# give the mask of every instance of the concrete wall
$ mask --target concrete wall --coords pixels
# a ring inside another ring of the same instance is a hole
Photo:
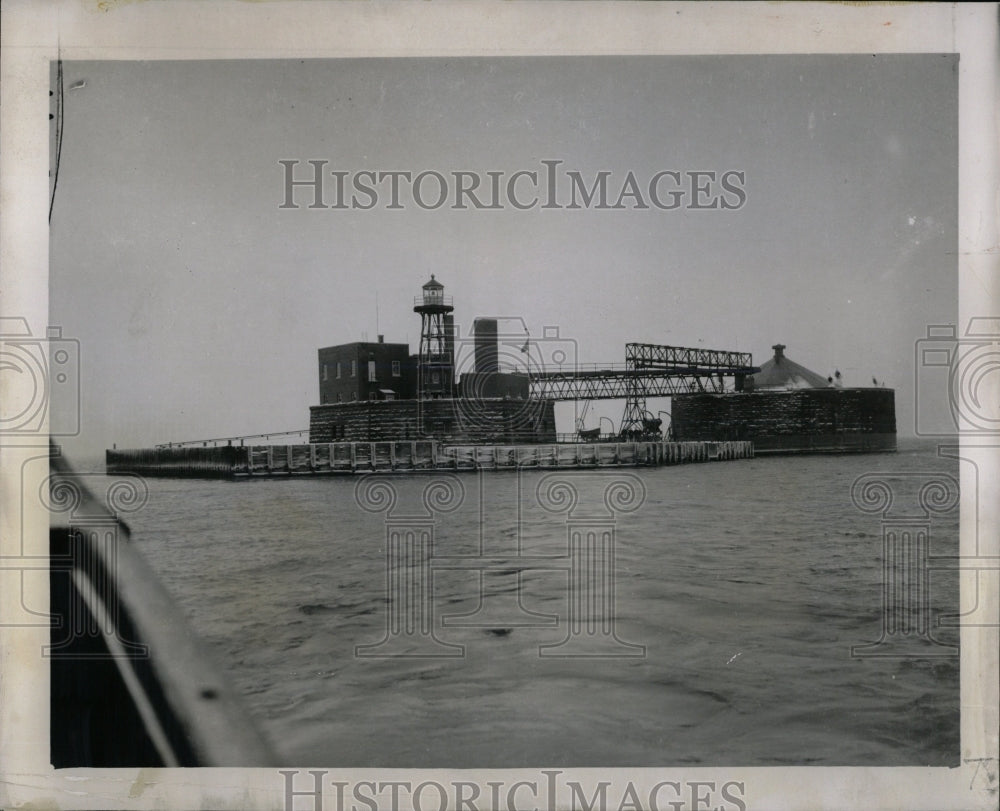
[[[311,406],[310,411],[310,442],[405,440],[432,438],[444,442],[555,442],[555,421],[553,401],[493,399],[435,399],[437,400],[377,401]]]
[[[816,388],[787,391],[763,391],[744,393],[674,395],[671,409],[673,437],[679,441],[752,440],[757,454],[772,452],[832,452],[894,450],[896,431],[893,389],[858,389]]]
[[[745,441],[701,442],[549,443],[519,444],[468,444],[442,445],[434,440],[327,443],[207,448],[172,448],[161,454],[158,449],[107,450],[107,473],[135,473],[147,476],[223,478],[266,477],[445,470],[493,470],[654,466],[753,458],[753,444]]]

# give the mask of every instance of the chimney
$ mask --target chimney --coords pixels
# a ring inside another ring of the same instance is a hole
[[[774,358],[777,363],[780,359],[784,357],[783,352],[785,345],[779,343],[771,347],[774,351]]]
[[[474,334],[475,373],[495,373],[499,371],[498,328],[498,319],[486,318],[476,318],[473,326]]]
[[[377,337],[377,342],[380,344],[384,343],[384,335],[382,334],[378,334]]]

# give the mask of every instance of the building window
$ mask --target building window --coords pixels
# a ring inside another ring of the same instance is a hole
[[[322,379],[324,382],[328,380],[328,368],[327,364],[323,364],[322,369]]]
[[[341,393],[337,393],[337,402],[340,403],[343,401]]]
[[[324,393],[322,400],[323,404],[329,403],[328,402],[328,396],[325,394]]]
[[[336,366],[336,378],[339,379],[341,378],[341,365],[339,361],[337,361]]]
[[[400,361],[392,361],[392,367],[391,372],[393,377],[401,377],[401,366]]]
[[[376,362],[373,360],[368,360],[368,378],[369,382],[377,382],[376,367]]]
[[[440,376],[439,372],[436,371],[432,373],[432,383],[435,384],[439,384],[440,382]]]
[[[352,401],[357,401],[358,397],[357,393],[353,391],[352,396]]]
[[[352,359],[351,364],[351,377],[354,378],[357,376],[357,361]]]
[[[373,401],[377,399],[377,393],[375,392],[370,392],[369,395],[369,400]]]

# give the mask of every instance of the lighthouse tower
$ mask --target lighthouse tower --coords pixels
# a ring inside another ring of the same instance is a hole
[[[414,312],[421,314],[422,322],[418,361],[418,378],[417,395],[419,399],[451,397],[453,392],[454,360],[454,334],[452,297],[444,295],[444,287],[432,274],[430,280],[422,286],[422,295],[414,299]]]

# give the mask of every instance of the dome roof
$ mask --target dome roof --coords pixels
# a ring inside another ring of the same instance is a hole
[[[822,376],[806,368],[784,356],[785,345],[777,344],[772,347],[774,351],[774,356],[760,366],[761,371],[752,375],[753,389],[783,389],[824,388],[829,385],[829,381]]]
[[[431,274],[430,280],[423,285],[421,289],[443,289],[443,284],[436,280],[434,274]]]

